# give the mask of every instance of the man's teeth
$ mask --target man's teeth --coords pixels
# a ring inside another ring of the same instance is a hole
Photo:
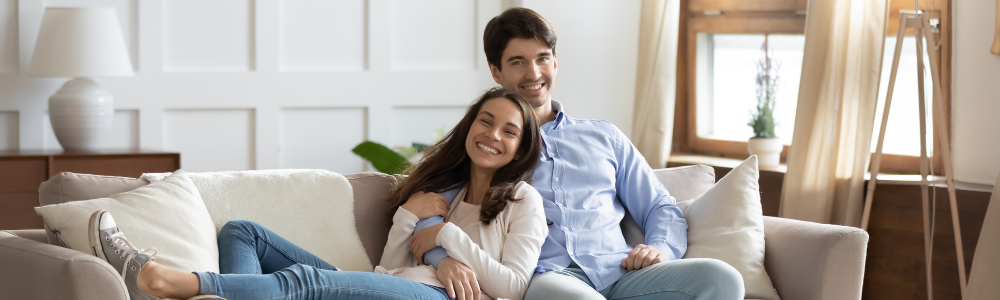
[[[493,154],[497,154],[497,151],[482,144],[478,143],[477,142],[477,146],[482,149],[488,152]]]
[[[523,87],[524,89],[529,90],[536,90],[541,88],[542,84],[538,84],[538,85],[527,86]]]

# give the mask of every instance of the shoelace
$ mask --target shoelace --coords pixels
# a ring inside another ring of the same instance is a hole
[[[129,242],[121,231],[108,235],[107,239],[115,249],[115,254],[121,255],[120,258],[124,261],[120,275],[124,276],[130,262],[134,258],[140,254],[146,254],[150,256],[153,261],[157,251],[155,247],[148,249],[139,249]]]

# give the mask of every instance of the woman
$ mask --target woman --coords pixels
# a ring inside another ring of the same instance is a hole
[[[537,122],[529,105],[515,93],[498,87],[486,92],[474,102],[458,125],[417,164],[393,194],[391,210],[394,223],[377,273],[341,271],[255,223],[244,221],[230,222],[223,227],[219,240],[221,274],[206,272],[185,273],[150,261],[153,255],[130,245],[114,224],[107,212],[97,212],[91,222],[91,230],[105,232],[111,242],[94,246],[100,256],[122,271],[133,300],[157,297],[185,299],[201,295],[213,295],[234,299],[313,299],[464,299],[472,294],[460,292],[469,289],[451,281],[447,287],[438,281],[432,267],[418,265],[416,257],[435,246],[444,246],[452,257],[473,270],[485,295],[519,299],[526,290],[547,231],[541,197],[528,183],[540,155],[541,139]],[[428,227],[410,237],[418,221],[434,216],[447,216],[451,222]],[[457,190],[457,198],[450,205],[436,192]],[[104,258],[102,251],[128,257],[123,264],[114,254]],[[128,275],[128,262],[139,269]]]

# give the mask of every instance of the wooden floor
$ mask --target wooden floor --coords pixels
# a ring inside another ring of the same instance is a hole
[[[927,299],[920,186],[879,184],[874,195],[870,222],[868,251],[862,299],[880,300],[887,299]],[[946,188],[937,188],[937,198],[933,261],[934,300],[961,300],[950,209]],[[971,271],[971,264],[991,194],[988,190],[960,190],[957,194],[965,258],[966,272]],[[761,170],[759,178],[763,215],[776,216],[779,208],[783,172]],[[715,167],[717,180],[729,172],[731,167]],[[683,166],[689,163],[669,162],[668,167]]]

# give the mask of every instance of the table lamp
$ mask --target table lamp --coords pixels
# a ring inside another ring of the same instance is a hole
[[[60,144],[66,151],[88,151],[99,150],[114,118],[114,98],[90,77],[130,77],[134,74],[114,7],[57,8],[51,7],[45,9],[38,37],[27,74],[31,77],[73,77],[51,96],[48,103],[51,125]]]

